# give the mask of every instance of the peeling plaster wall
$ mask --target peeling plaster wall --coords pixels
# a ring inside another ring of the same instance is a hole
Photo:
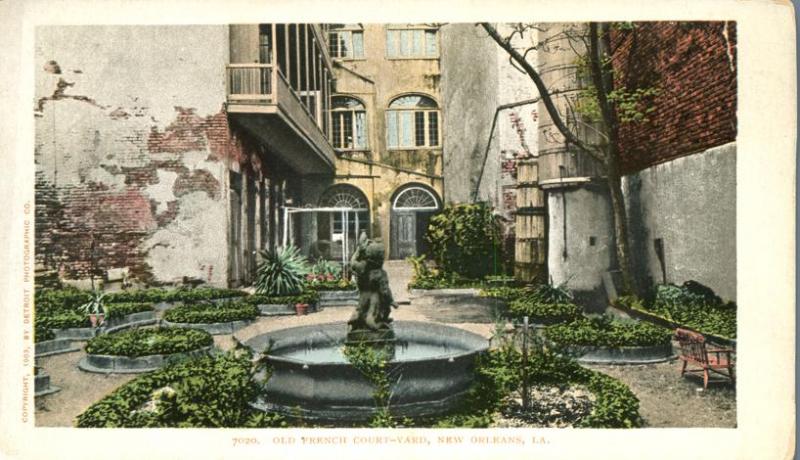
[[[225,98],[225,65],[228,61],[228,26],[70,26],[36,28],[36,149],[37,261],[57,270],[63,278],[86,279],[91,269],[92,237],[98,275],[115,268],[129,268],[132,276],[141,282],[171,283],[181,281],[183,276],[196,277],[215,285],[227,284],[228,169],[248,161],[254,154],[252,145],[229,124],[222,105]]]

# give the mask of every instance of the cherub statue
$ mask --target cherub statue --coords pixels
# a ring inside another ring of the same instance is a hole
[[[384,258],[384,247],[380,241],[367,239],[366,234],[362,233],[351,260],[350,266],[352,271],[356,276],[356,282],[359,292],[359,302],[357,308],[348,322],[351,332],[360,330],[377,331],[390,329],[391,320],[390,315],[391,307],[397,308],[390,289],[386,271],[382,269]]]

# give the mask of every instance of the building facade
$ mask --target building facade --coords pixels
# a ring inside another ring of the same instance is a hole
[[[333,58],[336,87],[331,106],[332,144],[337,153],[335,184],[318,190],[319,195],[306,202],[323,208],[352,206],[362,210],[348,221],[348,229],[340,223],[341,218],[333,214],[318,226],[317,241],[331,241],[330,247],[335,249],[345,237],[350,248],[363,229],[372,237],[381,238],[387,247],[387,258],[399,259],[424,253],[426,249],[424,234],[430,216],[441,208],[444,185],[442,170],[443,145],[440,54],[441,50],[440,26],[433,24],[333,24],[329,31],[329,49]]]
[[[304,199],[304,183],[319,177],[333,179],[336,154],[327,139],[330,127],[324,116],[331,94],[332,70],[325,43],[326,31],[314,24],[211,26],[121,26],[41,27],[36,30],[36,59],[42,66],[36,71],[36,137],[34,159],[36,166],[36,260],[39,271],[55,273],[62,279],[85,282],[91,277],[152,284],[184,282],[187,277],[218,286],[247,284],[253,279],[257,251],[280,244],[283,224],[280,209]]]

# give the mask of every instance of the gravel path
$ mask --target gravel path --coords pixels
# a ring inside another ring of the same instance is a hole
[[[678,361],[658,364],[634,366],[587,366],[617,378],[628,384],[640,400],[640,411],[648,427],[736,427],[736,391],[728,384],[710,384],[708,391],[702,391],[702,381],[680,377]],[[41,358],[36,361],[51,375],[52,384],[63,388],[60,392],[36,399],[36,426],[73,426],[74,418],[93,403],[136,376],[119,374],[93,374],[79,370],[76,363],[86,354],[82,351]],[[405,304],[393,312],[393,318],[400,321],[438,322],[471,331],[488,338],[492,336],[496,326],[491,305],[480,299],[474,300],[424,297],[415,299],[410,305]],[[262,333],[289,327],[347,321],[352,313],[353,307],[328,307],[322,311],[304,316],[261,317],[253,324],[236,332],[235,336],[242,341]],[[214,336],[216,347],[226,350],[234,346],[232,335]],[[409,294],[402,291],[404,284],[399,283],[394,287],[396,299],[407,299]],[[398,272],[397,278],[407,278],[411,273],[398,264],[389,268]]]
[[[736,391],[729,382],[710,382],[708,389],[704,391],[702,387],[702,379],[692,376],[680,378],[680,362],[676,361],[656,364],[629,366],[588,365],[587,367],[605,373],[626,383],[640,400],[640,412],[648,427],[711,427],[732,428],[736,427]]]

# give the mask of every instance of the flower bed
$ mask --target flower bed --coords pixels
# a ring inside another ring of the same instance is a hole
[[[672,332],[667,329],[644,322],[626,321],[613,320],[605,317],[585,318],[579,319],[570,323],[551,326],[545,332],[545,338],[559,345],[566,346],[623,347],[641,347],[670,345]]]
[[[267,415],[251,408],[249,403],[255,399],[259,390],[254,377],[249,357],[236,357],[230,354],[213,358],[205,357],[171,365],[139,377],[118,388],[104,398],[93,404],[76,418],[75,425],[82,428],[143,427],[256,427],[280,426],[280,417]]]
[[[153,328],[155,329],[136,329],[122,332],[117,334],[101,335],[89,340],[84,350],[89,354],[135,357],[158,354],[170,354],[191,351],[213,345],[213,339],[211,335],[202,331],[182,329]]]
[[[679,327],[686,327],[705,334],[731,340],[736,338],[737,320],[737,311],[736,304],[732,302],[724,303],[717,297],[704,292],[697,288],[692,288],[693,284],[685,283],[684,286],[666,285],[660,285],[656,287],[654,299],[649,303],[632,296],[620,297],[615,303],[624,308],[649,314],[663,319]]]
[[[259,314],[258,310],[254,305],[244,302],[232,302],[219,305],[206,303],[189,304],[177,307],[164,313],[164,319],[171,322],[184,323],[216,323],[251,320],[256,318]]]
[[[517,320],[522,320],[525,316],[529,316],[529,321],[535,324],[544,325],[549,325],[573,321],[581,316],[581,309],[577,305],[570,303],[544,303],[538,302],[529,298],[523,298],[512,301],[509,305],[508,315]]]
[[[183,288],[175,289],[162,289],[156,288],[137,290],[115,292],[106,294],[106,301],[110,303],[129,302],[151,302],[155,303],[164,302],[187,302],[207,300],[230,299],[247,296],[246,292],[234,289],[209,288],[199,288],[187,289]]]
[[[577,361],[584,363],[617,364],[646,364],[666,361],[673,358],[671,339],[672,331],[646,322],[625,321],[613,320],[607,317],[598,317],[594,318],[583,318],[570,323],[551,326],[544,333],[545,338],[566,353],[578,356]]]
[[[213,346],[213,338],[208,332],[188,329],[173,329],[157,328],[155,329],[135,329],[115,334],[97,336],[89,341],[85,348],[87,355],[79,361],[78,367],[85,371],[103,373],[136,373],[152,371],[170,362],[207,354]]]

